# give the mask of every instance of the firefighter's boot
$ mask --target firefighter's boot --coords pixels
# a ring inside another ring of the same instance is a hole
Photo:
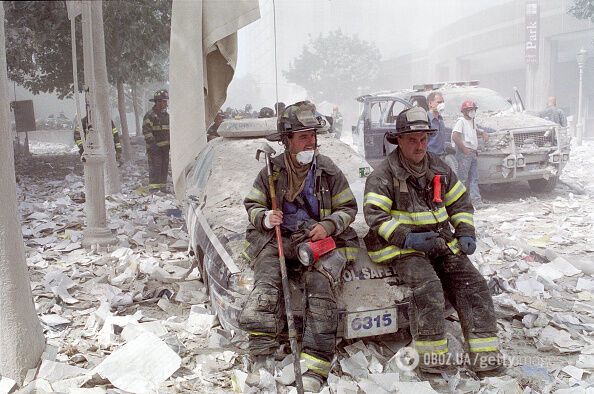
[[[451,360],[448,350],[448,343],[447,339],[439,339],[437,340],[415,340],[415,348],[419,355],[419,371],[423,373],[436,374],[446,373],[449,374],[454,374],[456,369]]]
[[[302,377],[303,384],[303,388],[305,392],[318,393],[320,392],[322,384],[322,379],[317,375],[306,372]]]
[[[274,369],[275,361],[272,355],[259,355],[255,356],[251,355],[250,358],[251,367],[250,365],[250,372],[246,378],[246,384],[253,386],[257,386],[260,380],[260,370],[264,369],[269,372],[274,373]]]
[[[488,352],[469,353],[469,366],[471,370],[481,377],[494,376],[501,375],[506,369],[504,365],[503,358],[499,351],[486,351]]]
[[[420,356],[419,363],[419,371],[424,374],[435,374],[440,375],[444,373],[448,375],[454,375],[457,371],[457,367],[450,362],[449,354],[425,354]]]

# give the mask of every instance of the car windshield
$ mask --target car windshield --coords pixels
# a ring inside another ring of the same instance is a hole
[[[474,101],[478,108],[478,112],[500,112],[510,110],[513,106],[505,99],[492,90],[484,89],[474,89],[470,91],[464,91],[444,92],[445,112],[451,114],[459,114],[462,103],[466,100],[470,100]]]

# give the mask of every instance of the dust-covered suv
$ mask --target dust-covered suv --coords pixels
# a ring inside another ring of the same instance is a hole
[[[363,105],[358,124],[353,130],[353,141],[359,151],[372,166],[383,159],[395,147],[386,141],[385,133],[395,127],[395,121],[399,112],[413,106],[421,106],[427,110],[427,96],[433,89],[442,93],[445,103],[445,110],[443,116],[448,135],[448,143],[452,128],[459,116],[462,102],[466,100],[473,100],[478,106],[476,121],[477,127],[489,133],[489,140],[486,144],[479,140],[479,156],[478,165],[481,184],[527,181],[532,189],[537,192],[547,192],[553,190],[564,167],[569,160],[570,148],[570,137],[566,127],[562,127],[550,121],[525,113],[520,97],[516,90],[514,105],[496,92],[492,90],[478,86],[478,81],[461,82],[415,85],[412,89],[366,95],[356,98]],[[445,160],[449,163],[456,163],[452,155]]]

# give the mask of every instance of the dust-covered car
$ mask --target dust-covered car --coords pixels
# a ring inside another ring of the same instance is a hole
[[[243,200],[252,188],[252,183],[265,163],[255,160],[256,152],[266,140],[263,136],[276,132],[276,119],[245,119],[224,121],[220,126],[218,132],[221,136],[210,141],[200,153],[186,179],[186,218],[191,248],[209,293],[212,305],[225,329],[239,330],[238,316],[253,286],[254,280],[252,266],[242,256],[248,219]],[[398,284],[390,267],[371,263],[361,239],[367,231],[362,211],[365,180],[370,171],[369,164],[349,146],[328,133],[317,136],[320,151],[331,158],[343,171],[358,202],[359,211],[353,226],[358,234],[361,246],[356,261],[348,264],[343,274],[344,283],[338,303],[339,311],[339,335],[348,338],[366,337],[391,333],[408,326],[408,300],[410,289]],[[292,279],[291,284],[297,327],[301,326],[303,296],[298,281]],[[282,147],[275,145],[274,149],[280,154]],[[296,272],[290,272],[288,277],[295,276]]]
[[[385,133],[395,127],[396,116],[404,109],[414,106],[421,106],[428,111],[427,96],[433,90],[442,93],[445,102],[444,121],[448,134],[447,143],[450,142],[451,129],[460,115],[460,108],[463,101],[473,100],[479,108],[475,119],[477,127],[489,133],[489,141],[485,143],[479,140],[479,153],[478,164],[480,184],[486,184],[527,181],[532,190],[539,192],[550,191],[554,188],[563,169],[569,160],[570,150],[570,137],[566,128],[523,111],[523,106],[517,91],[514,97],[516,101],[515,105],[493,90],[478,86],[478,81],[415,85],[412,89],[389,92],[383,92],[357,97],[363,108],[357,126],[353,128],[353,140],[358,149],[373,166],[395,148],[385,140]],[[448,164],[456,162],[452,155],[446,159]]]

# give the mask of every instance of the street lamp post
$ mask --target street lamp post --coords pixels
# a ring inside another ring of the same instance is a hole
[[[579,84],[578,103],[577,128],[577,144],[582,145],[584,127],[583,123],[582,114],[582,108],[583,86],[583,69],[586,61],[586,57],[587,51],[582,48],[578,53],[576,57],[579,70]]]
[[[96,100],[97,96],[94,55],[92,19],[92,6],[90,1],[82,4],[83,59],[85,84],[89,86],[87,120],[88,130],[86,134],[82,159],[84,164],[85,184],[85,211],[87,218],[87,226],[83,232],[83,247],[106,246],[117,243],[117,239],[113,235],[107,225],[105,199],[104,170],[106,156],[100,142],[100,137],[97,130],[92,127],[95,123],[97,112]]]

